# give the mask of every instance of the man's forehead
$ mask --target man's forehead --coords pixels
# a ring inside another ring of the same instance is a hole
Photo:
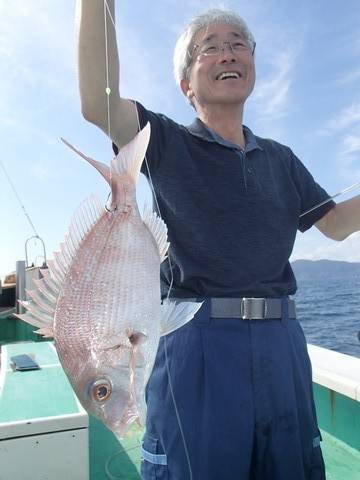
[[[225,36],[229,38],[245,38],[240,29],[234,26],[226,25],[220,24],[222,25],[211,25],[207,27],[200,30],[195,36],[196,40],[206,41],[210,41]]]

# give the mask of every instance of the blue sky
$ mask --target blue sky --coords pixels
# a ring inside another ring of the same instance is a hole
[[[180,93],[172,74],[172,50],[183,25],[194,14],[208,7],[223,6],[234,10],[245,18],[257,41],[256,63],[257,73],[256,87],[245,108],[245,123],[258,135],[273,138],[290,146],[328,193],[334,193],[360,180],[360,4],[358,0],[317,0],[265,0],[214,2],[191,0],[159,0],[151,2],[139,0],[135,2],[117,2],[117,27],[121,64],[121,90],[123,96],[137,99],[151,110],[163,112],[181,123],[191,123],[194,113]],[[63,239],[74,209],[91,193],[95,193],[105,202],[109,190],[100,176],[58,140],[62,136],[96,159],[108,163],[112,155],[110,144],[102,133],[81,118],[75,64],[74,19],[74,0],[0,0],[0,126],[1,160],[11,178],[40,236],[45,240],[48,258]],[[16,260],[24,259],[24,243],[33,233],[2,170],[0,169],[0,213],[1,223],[0,250],[0,276],[13,270]],[[292,258],[328,258],[360,262],[360,236],[356,233],[344,242],[337,243],[325,238],[314,229],[298,235]],[[39,260],[42,251],[39,243],[29,242],[29,260]],[[139,202],[147,195],[146,183],[141,179],[139,186]]]

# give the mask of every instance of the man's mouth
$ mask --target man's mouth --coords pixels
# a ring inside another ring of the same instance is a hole
[[[228,71],[226,72],[222,72],[216,76],[216,80],[237,79],[239,79],[241,76],[242,75],[238,72],[232,71]]]

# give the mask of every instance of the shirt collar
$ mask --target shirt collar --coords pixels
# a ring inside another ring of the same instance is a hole
[[[228,148],[237,149],[241,149],[239,146],[229,141],[224,139],[214,131],[208,127],[197,117],[192,124],[186,127],[189,133],[206,141],[217,143],[224,146]],[[247,127],[243,125],[243,130],[245,138],[245,151],[248,152],[252,150],[258,149],[262,150],[262,147],[258,143],[256,138],[252,131]]]

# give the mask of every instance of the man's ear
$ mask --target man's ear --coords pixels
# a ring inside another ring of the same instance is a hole
[[[190,102],[195,93],[191,90],[190,82],[184,79],[181,79],[180,84],[181,89],[183,93],[188,99]]]

